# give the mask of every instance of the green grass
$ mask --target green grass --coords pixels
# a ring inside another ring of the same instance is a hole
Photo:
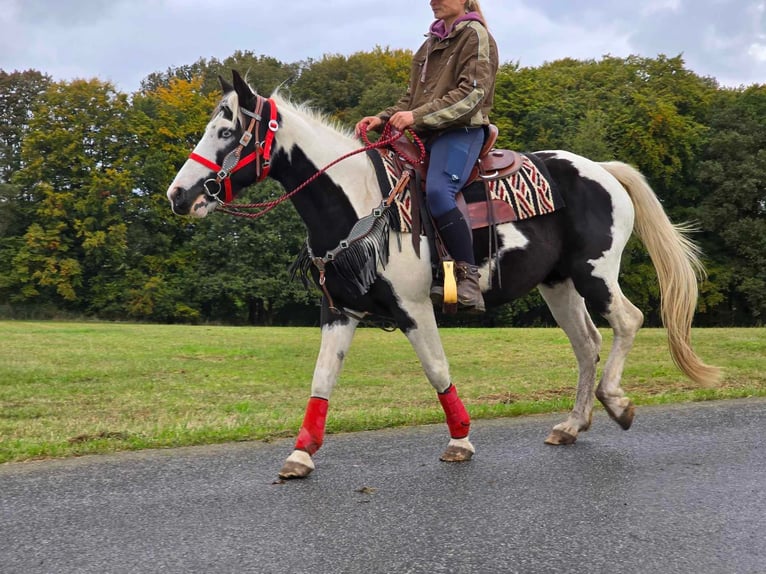
[[[0,322],[0,462],[242,440],[263,440],[296,435],[302,419],[319,344],[320,330],[304,328],[254,328],[46,322]],[[451,365],[452,377],[474,419],[567,410],[572,406],[577,372],[574,358],[564,333],[557,329],[443,329],[442,337]],[[331,401],[328,433],[442,422],[442,411],[409,343],[402,334],[360,328]],[[695,329],[693,336],[696,351],[707,362],[726,369],[721,384],[705,389],[684,378],[671,362],[663,329],[642,329],[624,371],[623,386],[637,404],[716,399],[766,395],[766,329]],[[605,361],[612,333],[603,329]]]

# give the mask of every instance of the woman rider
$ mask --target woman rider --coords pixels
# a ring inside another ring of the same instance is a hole
[[[425,140],[430,157],[426,185],[427,205],[436,221],[440,235],[455,263],[458,286],[458,304],[461,309],[483,312],[485,308],[479,284],[479,275],[473,253],[471,229],[456,205],[455,196],[465,184],[481,150],[493,100],[498,59],[496,42],[487,29],[478,0],[430,0],[431,9],[437,19],[431,26],[426,40],[414,55],[407,93],[394,105],[375,116],[364,117],[356,125],[357,135],[366,129],[379,130],[387,122],[401,132],[410,127]]]

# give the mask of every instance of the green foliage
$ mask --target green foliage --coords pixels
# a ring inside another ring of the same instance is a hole
[[[308,61],[291,89],[296,100],[310,102],[314,107],[331,114],[340,121],[353,125],[360,117],[377,113],[397,101],[405,91],[410,68],[412,54],[408,51],[385,49],[378,46],[371,53],[359,52],[347,57],[342,55],[326,55],[319,61]]]
[[[766,318],[766,84],[741,91],[725,91],[720,94],[712,111],[711,127],[712,135],[702,157],[699,175],[700,185],[709,190],[698,212],[708,234],[707,246],[710,256],[725,263],[727,282],[720,286],[736,316],[753,316],[761,325]]]
[[[22,143],[29,132],[29,121],[31,110],[44,93],[50,81],[50,77],[34,70],[10,73],[0,70],[0,183],[8,182],[11,175],[22,167],[21,154]]]
[[[137,92],[129,96],[98,80],[53,83],[48,76],[33,70],[9,74],[0,70],[0,309],[39,310],[143,321],[277,324],[316,321],[316,294],[289,280],[287,268],[304,241],[305,232],[294,210],[283,205],[259,220],[233,220],[217,215],[199,222],[173,216],[164,192],[199,137],[220,94],[218,77],[230,78],[231,68],[242,72],[264,96],[279,88],[296,101],[309,103],[347,126],[394,103],[404,91],[410,69],[411,51],[377,47],[370,51],[291,63],[241,50],[223,60],[207,59],[148,75]],[[766,179],[766,96],[763,85],[730,91],[685,69],[682,57],[605,57],[598,61],[563,59],[533,69],[506,62],[498,72],[493,120],[501,130],[499,146],[522,150],[567,149],[598,161],[616,159],[634,164],[647,176],[673,221],[694,221],[698,227],[709,277],[700,286],[698,325],[762,325],[766,306],[766,231],[764,183]],[[645,313],[647,325],[658,325],[659,294],[652,264],[640,243],[632,239],[623,256],[622,290]],[[446,325],[549,325],[553,321],[539,294],[532,293],[479,319],[441,318]],[[277,184],[265,181],[245,194],[253,200],[273,199],[283,192]]]
[[[126,226],[124,222],[125,200],[131,187],[130,179],[122,169],[127,163],[127,146],[122,135],[127,114],[127,97],[115,92],[111,85],[95,81],[51,84],[32,112],[29,122],[29,135],[24,139],[21,156],[24,167],[13,174],[14,184],[23,189],[32,221],[23,234],[23,242],[12,258],[12,265],[2,287],[11,292],[10,300],[54,302],[64,308],[85,311],[92,294],[97,293],[110,281],[113,271],[121,265],[125,249]]]
[[[201,222],[189,244],[192,252],[204,255],[189,260],[188,280],[195,283],[195,302],[210,320],[242,324],[273,324],[279,309],[291,302],[306,303],[308,294],[301,284],[291,281],[288,268],[305,241],[305,231],[296,211],[289,205],[282,205],[271,211],[267,216],[254,220],[241,218],[231,219],[211,217]],[[243,197],[245,201],[262,202],[273,200],[284,192],[276,182],[269,181],[250,189]]]
[[[214,58],[207,60],[203,58],[190,65],[169,68],[163,73],[152,73],[141,82],[141,93],[148,94],[154,93],[176,81],[197,85],[204,94],[218,93],[220,88],[219,75],[231,82],[231,70],[235,69],[243,75],[260,94],[268,95],[280,86],[293,81],[300,71],[300,64],[285,64],[274,58],[263,55],[257,57],[252,51],[237,51],[222,62]]]
[[[660,57],[656,59],[606,57],[599,61],[558,60],[535,69],[504,65],[498,74],[496,102],[493,119],[507,139],[500,143],[525,149],[566,149],[598,161],[617,158],[637,166],[655,186],[662,198],[675,181],[683,181],[691,171],[696,154],[704,142],[705,118],[715,87],[685,69],[681,58]]]

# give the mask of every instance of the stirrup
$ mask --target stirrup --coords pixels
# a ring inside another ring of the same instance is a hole
[[[446,260],[443,260],[443,268],[444,284],[442,289],[443,293],[443,303],[445,306],[450,305],[456,305],[458,302],[458,297],[457,284],[455,272],[455,263],[452,259]]]

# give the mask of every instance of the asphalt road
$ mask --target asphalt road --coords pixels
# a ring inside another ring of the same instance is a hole
[[[669,407],[639,407],[633,429],[624,433],[599,410],[590,431],[571,447],[547,447],[542,441],[561,415],[475,422],[472,437],[478,453],[469,464],[445,464],[437,460],[447,441],[445,426],[329,436],[316,459],[318,469],[307,480],[276,484],[276,474],[293,441],[165,450],[0,466],[0,574],[67,573],[429,573],[766,573],[766,400],[750,399]]]

